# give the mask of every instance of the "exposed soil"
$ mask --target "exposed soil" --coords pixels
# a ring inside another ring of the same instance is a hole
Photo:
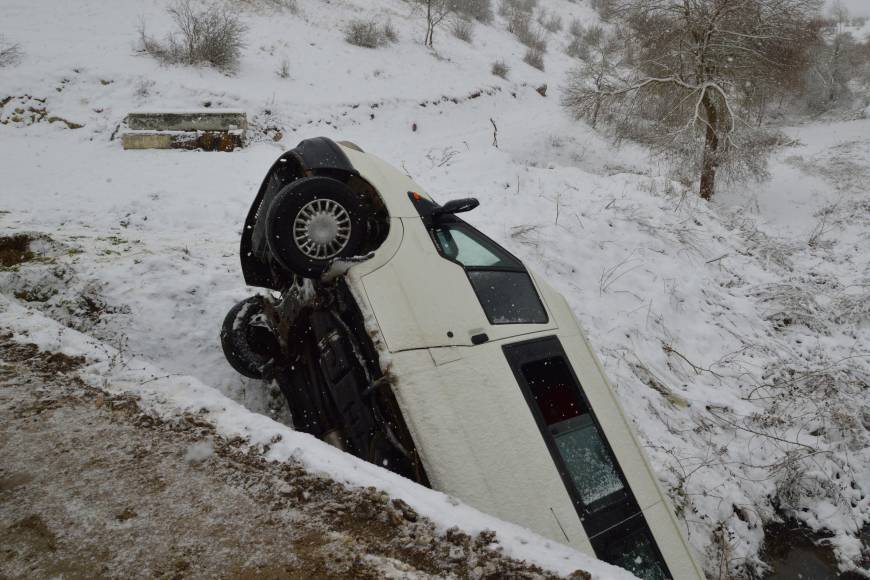
[[[0,266],[5,267],[11,267],[30,260],[33,258],[33,254],[30,250],[31,237],[24,234],[19,234],[12,236],[4,236],[0,237]]]
[[[34,346],[15,343],[9,333],[0,337],[0,578],[199,577],[252,578],[381,578],[386,577],[553,578],[552,574],[502,555],[492,532],[472,537],[454,529],[440,535],[431,523],[405,503],[375,489],[353,489],[305,471],[300,465],[268,462],[234,442],[216,436],[211,426],[192,416],[168,423],[143,412],[134,398],[113,396],[83,384],[74,373],[84,359],[40,351]],[[575,578],[589,578],[585,572],[576,572]]]

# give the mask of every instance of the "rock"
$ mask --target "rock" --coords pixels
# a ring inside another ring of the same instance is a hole
[[[393,499],[392,504],[397,510],[401,512],[402,516],[407,520],[412,522],[416,522],[418,518],[418,515],[414,509],[410,507],[407,503],[400,499]]]

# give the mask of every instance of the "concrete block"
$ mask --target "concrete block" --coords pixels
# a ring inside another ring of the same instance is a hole
[[[215,111],[203,110],[205,111],[139,111],[130,113],[127,118],[128,127],[132,130],[163,131],[216,131],[247,130],[246,113],[241,111],[213,110]]]
[[[178,149],[214,151],[222,151],[229,152],[244,146],[244,132],[240,130],[228,131],[128,131],[122,135],[122,147],[127,150],[146,149]]]

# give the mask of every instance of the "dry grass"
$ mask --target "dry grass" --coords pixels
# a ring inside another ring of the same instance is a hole
[[[2,36],[0,36],[0,68],[17,64],[23,55],[20,45],[16,43],[10,43]]]
[[[496,60],[492,65],[491,71],[493,75],[497,76],[504,79],[507,79],[510,68],[503,60]]]
[[[376,20],[352,20],[345,29],[345,41],[353,45],[372,49],[381,47],[397,41],[399,36],[390,22],[380,25]]]

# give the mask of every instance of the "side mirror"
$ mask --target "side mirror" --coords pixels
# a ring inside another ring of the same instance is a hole
[[[432,216],[436,217],[441,215],[461,213],[473,210],[474,209],[479,206],[480,202],[475,198],[462,198],[464,199],[453,200],[446,203],[442,206],[437,208],[432,212]]]

